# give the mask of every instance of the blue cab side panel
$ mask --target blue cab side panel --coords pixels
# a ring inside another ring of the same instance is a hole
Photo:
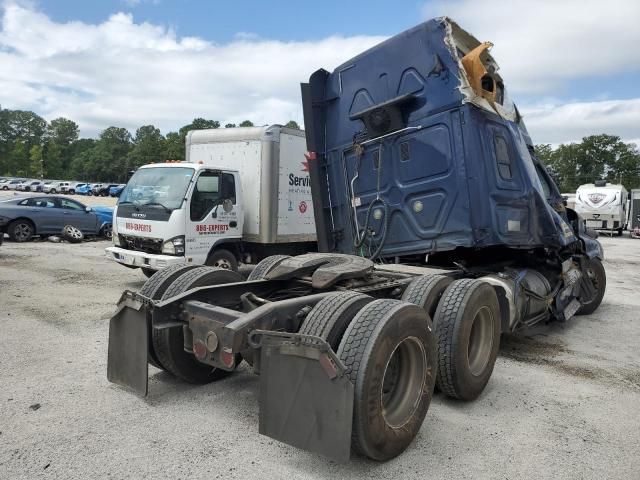
[[[459,58],[463,53],[456,50],[451,40],[451,23],[445,18],[429,21],[391,38],[338,67],[333,73],[318,70],[302,89],[308,148],[316,154],[310,173],[314,192],[314,203],[320,250],[370,255],[382,241],[379,257],[435,253],[460,248],[480,248],[501,245],[517,248],[528,248],[544,246],[560,248],[576,241],[560,210],[552,208],[548,200],[558,194],[552,181],[552,192],[544,190],[538,170],[545,168],[535,163],[529,149],[531,142],[519,115],[510,120],[470,102],[463,92]],[[367,129],[360,113],[396,101],[403,123],[402,127],[384,135],[373,136]],[[369,234],[370,242],[357,242],[365,228]]]

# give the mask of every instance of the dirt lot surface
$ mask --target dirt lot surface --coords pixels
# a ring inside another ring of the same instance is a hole
[[[459,403],[436,394],[419,436],[403,455],[383,465],[357,457],[343,466],[258,435],[258,378],[246,367],[219,383],[195,387],[180,382],[156,369],[151,372],[150,397],[145,401],[109,383],[106,378],[108,320],[123,289],[140,289],[145,279],[141,273],[109,262],[104,256],[105,240],[76,245],[41,242],[22,244],[7,242],[0,247],[0,479],[38,478],[163,478],[182,479],[349,478],[430,479],[447,478],[582,478],[640,478],[640,341],[640,240],[625,238],[603,238],[609,284],[602,306],[594,315],[575,318],[567,324],[549,324],[502,338],[501,352],[492,379],[482,396],[474,403]]]

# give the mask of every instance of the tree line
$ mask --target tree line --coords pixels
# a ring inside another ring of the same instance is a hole
[[[129,171],[148,163],[169,160],[185,160],[184,138],[189,130],[214,128],[221,128],[220,121],[197,118],[177,131],[163,135],[155,125],[146,125],[139,127],[133,136],[126,128],[111,126],[102,131],[97,139],[79,137],[79,127],[74,121],[60,117],[49,122],[31,111],[0,109],[0,175],[20,176],[36,178],[126,182]],[[575,192],[578,186],[601,178],[613,183],[622,183],[627,189],[640,188],[640,152],[635,144],[623,142],[618,136],[602,134],[584,137],[581,142],[562,144],[554,148],[548,144],[535,145],[536,154],[543,160],[563,193]],[[252,121],[246,120],[239,124],[227,123],[224,128],[253,126]],[[285,126],[298,129],[296,121],[289,121]]]
[[[126,182],[129,172],[144,164],[168,160],[184,160],[185,151],[184,144],[186,134],[190,130],[222,127],[219,121],[197,118],[177,131],[162,135],[161,130],[153,125],[145,125],[137,128],[134,136],[126,128],[111,126],[102,131],[97,139],[79,137],[79,126],[72,120],[60,117],[49,122],[32,111],[0,109],[0,175],[52,179],[71,179],[92,182]],[[246,120],[239,124],[226,123],[225,128],[254,126],[251,121]],[[284,126],[300,129],[296,121],[290,121]]]
[[[623,142],[619,136],[600,134],[584,137],[581,142],[561,144],[555,148],[548,144],[536,145],[535,150],[538,157],[542,159],[559,187],[562,193],[574,193],[580,185],[600,180],[624,185],[627,190],[640,187],[640,152],[636,144]]]

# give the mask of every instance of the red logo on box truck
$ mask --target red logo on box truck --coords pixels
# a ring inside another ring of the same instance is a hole
[[[130,222],[126,222],[125,227],[127,230],[131,230],[139,232],[151,232],[152,228],[151,225],[145,224],[134,223]]]
[[[206,234],[223,234],[229,230],[229,224],[211,224],[207,225],[201,224],[195,226],[195,231],[201,235]]]

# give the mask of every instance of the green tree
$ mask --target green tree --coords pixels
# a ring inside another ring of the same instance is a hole
[[[225,123],[225,128],[235,128],[236,126],[236,124],[232,123],[227,123],[226,125]]]
[[[185,145],[183,137],[177,132],[170,132],[166,135],[165,144],[165,159],[170,160],[185,160]]]
[[[0,109],[0,172],[9,174],[24,175],[29,169],[29,152],[32,146],[43,144],[47,128],[47,122],[43,118],[31,111]]]
[[[179,132],[183,140],[186,135],[188,131],[192,130],[209,129],[216,129],[220,127],[220,122],[215,120],[207,120],[203,118],[195,118],[191,123],[180,128]]]
[[[287,128],[300,130],[300,127],[296,121],[292,120],[289,120],[284,126]]]
[[[104,130],[101,134],[94,148],[90,149],[91,157],[88,169],[88,173],[90,177],[102,181],[125,181],[128,177],[127,159],[132,146],[132,139],[131,135],[126,128],[111,126]]]
[[[28,176],[36,178],[43,178],[43,147],[40,145],[33,145],[29,152],[30,159],[28,171]]]
[[[536,151],[540,157],[546,160],[547,165],[556,178],[560,188],[564,192],[575,191],[578,186],[599,179],[604,179],[613,183],[621,183],[628,189],[640,186],[640,156],[636,146],[622,141],[618,136],[601,134],[584,137],[580,143],[561,144],[555,150],[551,150],[549,146],[536,146]]]
[[[255,125],[249,120],[245,120],[239,124],[239,127],[252,127]]]
[[[167,160],[166,156],[166,150],[165,139],[162,135],[159,129],[152,125],[146,125],[137,129],[135,137],[133,141],[133,147],[128,156],[127,169],[135,169],[142,165],[149,163]]]

